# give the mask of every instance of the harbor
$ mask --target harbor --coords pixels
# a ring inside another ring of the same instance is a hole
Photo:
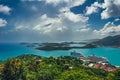
[[[106,71],[113,72],[114,72],[120,67],[110,64],[108,59],[104,57],[98,56],[97,56],[94,54],[91,55],[87,57],[83,57],[85,56],[80,53],[75,51],[74,51],[72,52],[71,53],[71,57],[72,57],[76,58],[82,61],[84,66],[98,69],[102,69]]]

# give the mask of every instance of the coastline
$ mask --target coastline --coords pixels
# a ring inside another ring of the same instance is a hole
[[[0,45],[0,59],[2,60],[6,60],[4,59],[10,58],[23,54],[29,54],[29,53],[42,56],[47,57],[52,56],[56,57],[63,56],[69,56],[71,51],[72,51],[76,50],[75,51],[83,53],[86,57],[92,54],[93,53],[95,53],[95,55],[100,56],[107,57],[107,60],[108,58],[111,64],[120,66],[120,62],[117,61],[120,61],[119,55],[120,49],[116,48],[103,47],[99,47],[90,49],[89,48],[85,49],[87,48],[82,49],[78,49],[64,50],[57,50],[51,51],[37,50],[33,47],[27,47],[24,45],[22,45],[18,43],[19,44],[4,44]]]

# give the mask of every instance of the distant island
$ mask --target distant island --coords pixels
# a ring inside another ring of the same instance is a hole
[[[115,35],[117,36],[109,36],[104,38],[90,43],[90,44],[98,46],[102,46],[111,47],[120,48],[120,35]]]
[[[97,46],[90,44],[87,43],[89,42],[68,42],[54,43],[49,43],[45,42],[47,43],[21,43],[21,44],[26,46],[29,47],[34,47],[35,49],[42,50],[50,51],[53,50],[67,50],[74,49],[87,48],[94,48]],[[81,45],[82,43],[82,47]]]
[[[73,42],[71,43],[68,42],[64,43],[43,43],[42,46],[41,46],[35,49],[42,50],[49,50],[47,51],[52,50],[68,50],[73,49],[86,48],[93,48],[95,46],[90,47],[92,46],[87,45],[87,43],[77,43]],[[69,46],[72,44],[85,44],[85,46]]]
[[[68,50],[73,49],[88,48],[94,48],[102,46],[111,47],[119,48],[120,46],[120,35],[115,35],[117,36],[109,36],[102,39],[97,39],[92,41],[92,39],[89,43],[89,41],[83,42],[68,42],[54,43],[47,43],[49,42],[43,43],[21,43],[21,44],[26,46],[29,47],[33,47],[38,50],[43,50],[47,51],[56,50]],[[83,45],[81,47],[81,44],[85,44]],[[74,44],[76,45],[73,45]],[[72,45],[74,46],[71,46]]]
[[[97,39],[92,41],[84,46],[84,48],[93,48],[105,46],[105,47],[109,47],[120,48],[120,35],[115,35],[117,36],[109,36],[101,39]]]

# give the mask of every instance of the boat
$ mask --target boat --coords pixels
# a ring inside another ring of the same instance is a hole
[[[89,56],[88,55],[88,59],[92,62],[97,62],[108,63],[109,62],[107,58],[103,57],[98,57],[94,54]]]
[[[82,54],[75,51],[73,51],[73,53],[72,51],[70,55],[73,57],[75,57],[79,58],[84,57]]]

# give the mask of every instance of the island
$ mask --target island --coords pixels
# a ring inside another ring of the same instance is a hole
[[[111,47],[120,48],[120,35],[115,35],[117,36],[109,36],[101,39],[91,40],[83,42],[60,42],[56,43],[58,42],[54,43],[47,42],[45,43],[23,43],[25,42],[21,43],[19,43],[28,47],[32,47],[38,50],[50,51],[55,50],[69,50],[74,49],[89,48],[95,48],[103,46],[107,47]],[[72,45],[74,46],[71,46]]]
[[[92,44],[88,44],[88,42],[67,42],[55,43],[51,43],[45,42],[47,43],[21,43],[21,44],[26,46],[27,47],[32,47],[38,50],[50,51],[55,50],[67,50],[74,49],[87,48],[96,48],[97,46]]]

